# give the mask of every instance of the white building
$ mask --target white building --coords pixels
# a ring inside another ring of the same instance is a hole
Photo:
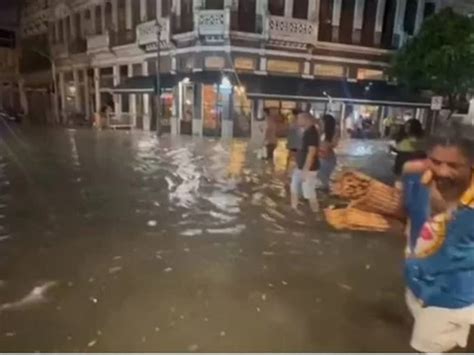
[[[106,104],[115,112],[111,124],[124,124],[143,129],[155,129],[154,99],[158,40],[157,21],[161,29],[159,41],[162,118],[161,126],[175,134],[190,133],[197,135],[248,135],[261,117],[264,107],[277,109],[285,116],[295,108],[311,109],[318,114],[330,110],[339,117],[344,117],[356,110],[363,114],[381,117],[388,107],[395,112],[412,111],[413,115],[422,115],[428,103],[399,91],[387,82],[386,70],[392,53],[409,36],[416,34],[424,19],[448,3],[440,0],[68,0],[28,0],[23,12],[21,31],[23,48],[33,48],[42,42],[44,49],[42,67],[25,77],[28,88],[42,87],[44,96],[52,89],[50,67],[55,66],[58,100],[62,121],[74,114],[81,114],[88,120]]]

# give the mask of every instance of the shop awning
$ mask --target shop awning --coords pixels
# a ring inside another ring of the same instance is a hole
[[[133,94],[146,93],[150,93],[152,94],[156,92],[156,75],[150,75],[148,76],[140,76],[130,77],[124,78],[120,84],[111,89],[112,92],[117,93],[128,93]],[[162,90],[171,89],[177,84],[177,78],[175,75],[167,74],[160,74],[160,85]]]
[[[232,84],[245,87],[248,97],[274,100],[327,101],[331,99],[355,104],[369,104],[399,106],[430,107],[430,100],[411,93],[399,86],[380,81],[358,81],[313,79],[308,79],[297,77],[270,75],[259,75],[247,73],[238,73],[227,71],[207,71],[193,73],[188,76],[191,81],[207,84],[215,84],[220,83],[225,75]]]
[[[409,92],[398,86],[379,81],[364,81],[350,82],[346,80],[335,80],[307,79],[294,77],[264,76],[245,74],[241,74],[239,77],[241,85],[245,86],[248,97],[267,99],[318,101],[328,101],[330,98],[336,101],[341,101],[349,103],[372,104],[399,106],[414,106],[421,107],[430,106],[430,100]]]

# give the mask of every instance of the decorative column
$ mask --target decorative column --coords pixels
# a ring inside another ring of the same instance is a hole
[[[320,0],[309,0],[308,5],[308,20],[316,24],[315,29],[315,36],[313,42],[314,43],[318,42],[319,24],[319,18],[320,4]]]
[[[400,48],[404,43],[404,31],[403,27],[405,11],[406,9],[406,0],[399,0],[396,2],[397,6],[396,8],[395,23],[394,28],[393,43],[396,48]]]
[[[61,108],[61,121],[62,123],[65,122],[66,106],[66,92],[65,87],[64,72],[60,72],[59,75],[60,98]]]
[[[84,96],[85,108],[85,112],[86,118],[90,117],[91,113],[90,100],[90,87],[88,74],[88,70],[86,69],[84,69],[82,73],[84,78],[84,92],[85,98]]]
[[[293,8],[294,0],[287,0],[285,1],[284,16],[289,18],[293,17]],[[242,0],[244,1],[246,0]],[[297,1],[299,0],[295,0]]]
[[[151,127],[150,106],[150,94],[144,94],[143,97],[143,129],[147,131],[151,131]],[[145,61],[142,64],[142,75],[144,76],[148,76],[148,63],[149,62]]]
[[[75,91],[74,94],[74,103],[75,111],[77,112],[81,112],[81,108],[80,93],[81,92],[79,82],[79,73],[77,69],[73,69],[73,79]]]
[[[114,110],[117,117],[121,114],[121,94],[115,94],[114,97]],[[121,81],[120,74],[120,68],[118,65],[114,65],[113,68],[113,85],[116,86],[120,84],[120,79]]]
[[[266,122],[264,120],[264,100],[258,99],[255,103],[255,108],[253,111],[252,120],[251,135],[251,139],[254,144],[261,146],[264,140],[264,135]]]
[[[101,107],[102,103],[101,105],[100,85],[100,72],[99,68],[94,68],[94,84],[95,104],[95,111],[96,113],[100,113]]]
[[[418,0],[417,5],[417,9],[415,22],[415,26],[414,33],[415,35],[418,34],[418,33],[421,28],[423,22],[423,18],[425,5],[425,0]]]
[[[357,2],[355,3],[354,16],[353,29],[352,40],[353,44],[359,44],[361,41],[361,33],[363,25],[363,23],[365,0],[354,0]]]
[[[129,97],[129,101],[130,109],[129,109],[132,120],[132,127],[136,128],[137,124],[137,115],[136,98],[136,94],[130,94]],[[128,77],[133,77],[133,65],[129,63],[128,68]]]
[[[384,16],[386,3],[386,0],[379,0],[377,6],[376,15],[374,39],[374,44],[378,47],[381,43]]]
[[[203,84],[199,83],[194,83],[194,108],[192,126],[192,135],[202,137],[203,135],[203,127],[204,123],[203,110],[203,102],[204,98],[203,93]]]
[[[222,109],[221,130],[221,138],[233,138],[233,128],[234,124],[233,117],[233,112],[232,108],[233,104],[233,96],[234,94],[232,86],[228,87],[224,87],[224,85],[220,85],[220,92],[222,100],[221,104]]]
[[[332,41],[334,42],[338,42],[339,40],[339,30],[341,14],[342,0],[334,0],[333,3],[332,25]]]

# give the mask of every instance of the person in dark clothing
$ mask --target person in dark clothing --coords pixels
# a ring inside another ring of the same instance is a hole
[[[303,113],[298,115],[298,123],[304,131],[302,138],[302,143],[297,152],[296,160],[297,162],[297,167],[293,173],[291,187],[291,207],[297,211],[300,195],[307,199],[313,212],[319,212],[319,204],[317,198],[316,192],[317,172],[319,168],[318,150],[319,148],[319,133],[315,125],[315,120],[313,116],[308,113]]]

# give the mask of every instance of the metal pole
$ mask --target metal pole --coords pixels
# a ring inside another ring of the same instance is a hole
[[[157,28],[157,54],[155,64],[156,68],[155,83],[156,88],[155,95],[155,100],[156,122],[156,131],[158,136],[161,135],[161,93],[160,70],[160,61],[161,47],[160,43],[161,37],[161,26],[157,18],[156,22]]]

